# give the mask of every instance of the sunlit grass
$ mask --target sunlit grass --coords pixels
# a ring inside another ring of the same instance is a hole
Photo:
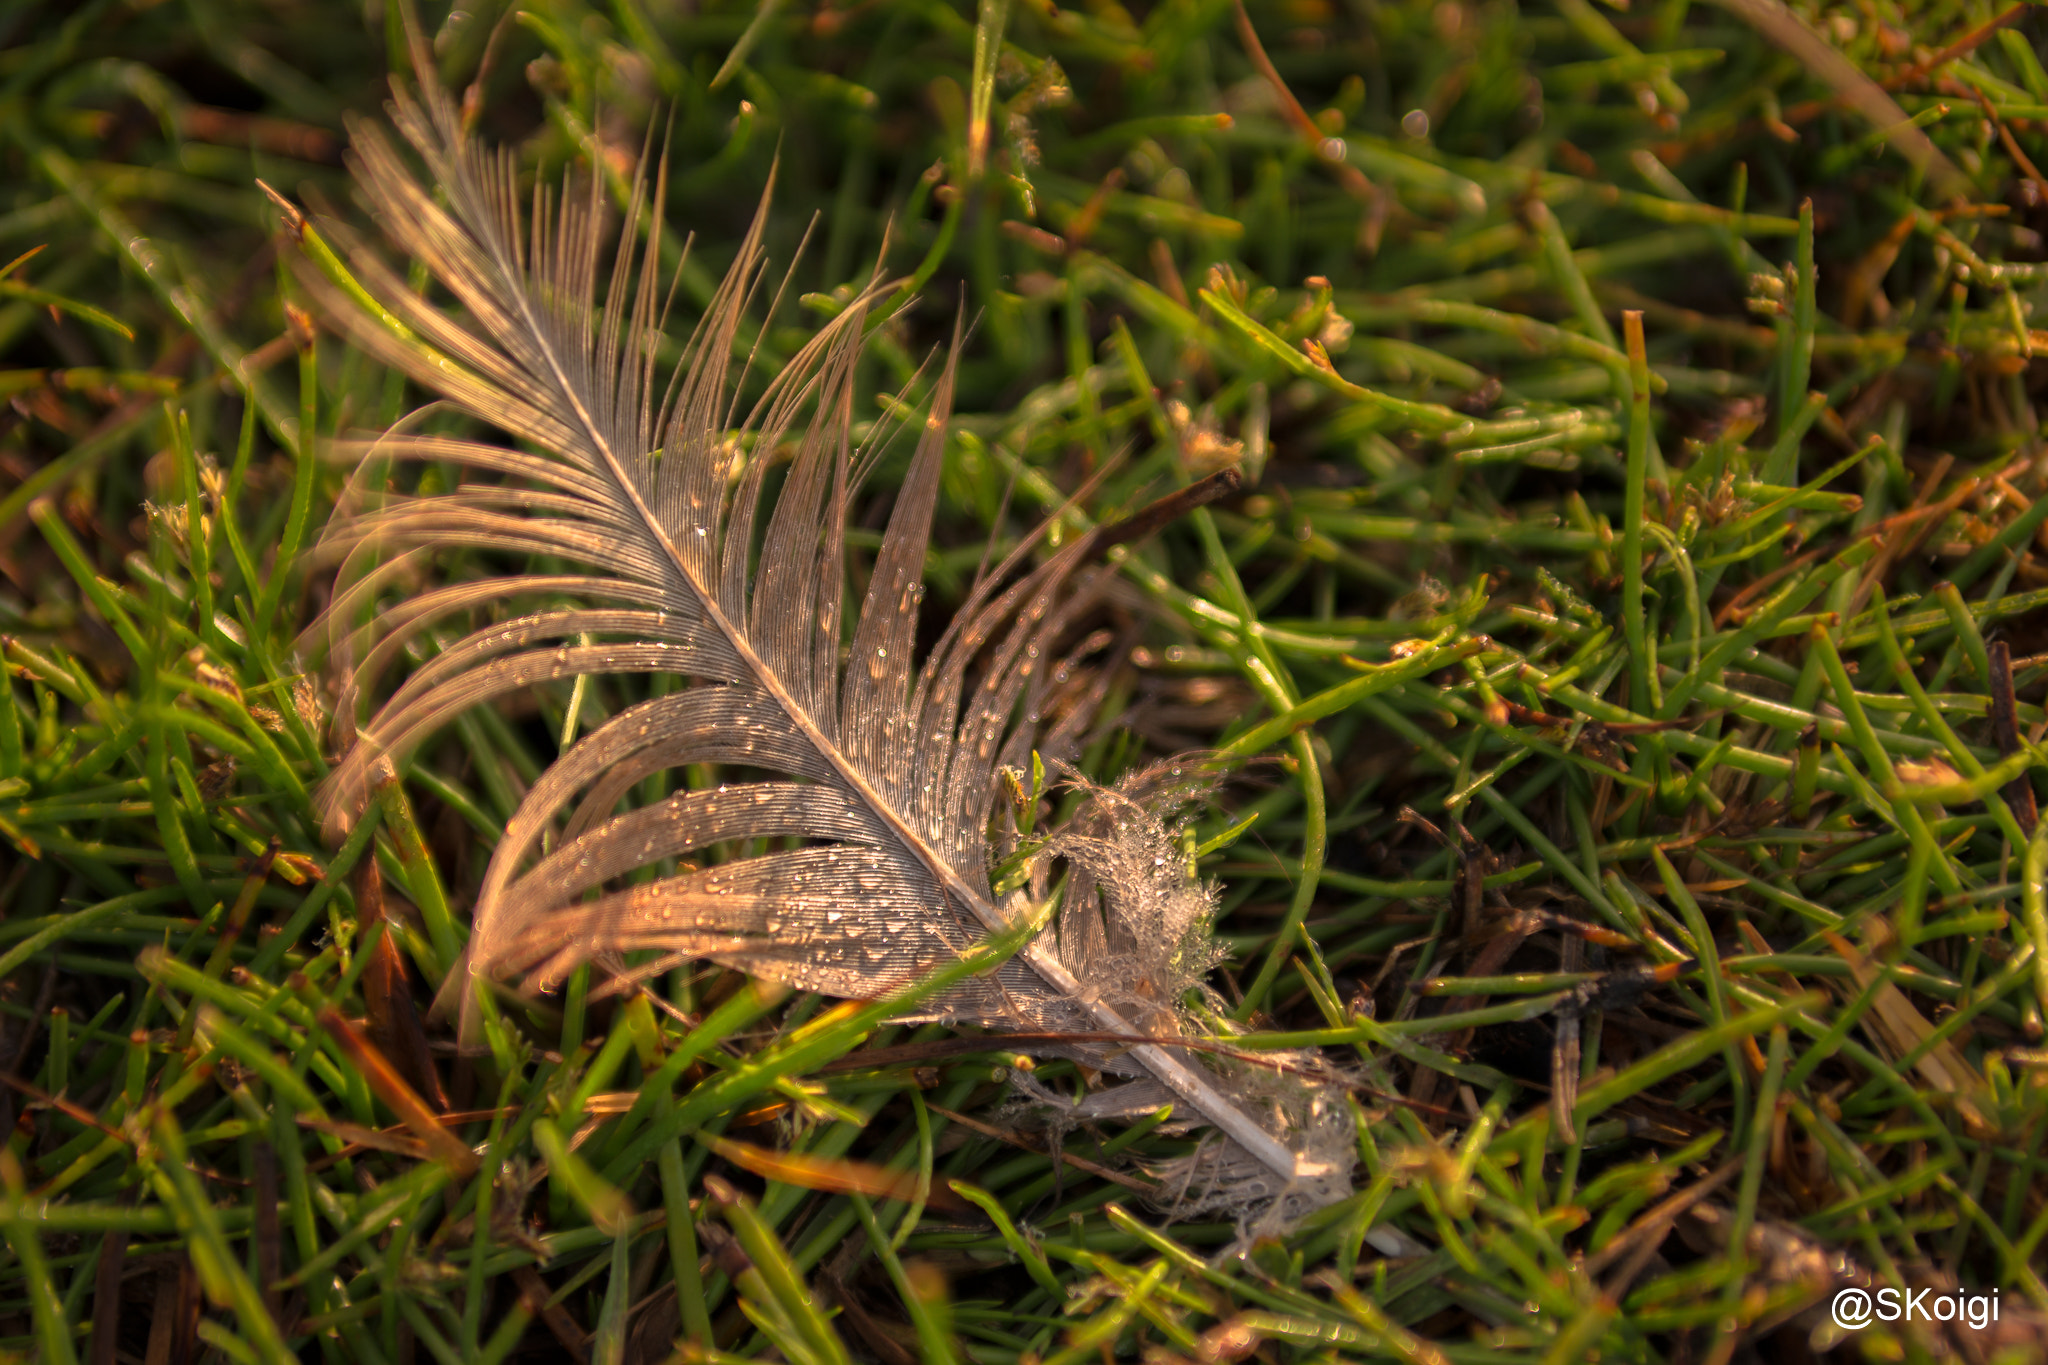
[[[1768,1360],[1831,1344],[1828,1297],[1851,1280],[2003,1291],[1987,1350],[2046,1351],[2048,840],[2033,806],[2048,668],[2048,495],[2032,381],[2048,219],[2041,21],[1981,4],[1835,6],[1813,17],[1972,184],[1947,201],[1797,57],[1718,6],[1386,3],[1231,5],[720,7],[561,4],[423,15],[443,77],[537,177],[596,162],[621,193],[652,125],[669,150],[678,348],[776,166],[775,253],[795,274],[757,341],[770,371],[877,268],[908,283],[863,364],[877,395],[907,383],[966,306],[972,327],[929,581],[934,633],[984,557],[1055,514],[1068,536],[1236,460],[1250,486],[1120,555],[1113,620],[1135,640],[1080,765],[1095,778],[1185,748],[1246,761],[1194,834],[1235,958],[1214,980],[1251,1050],[1317,1047],[1351,1079],[1363,1124],[1354,1196],[1246,1249],[1231,1226],[1173,1221],[1152,1172],[1199,1139],[1151,1119],[1051,1135],[1003,1108],[1014,1051],[691,967],[650,998],[505,1000],[497,1053],[460,1057],[431,996],[460,956],[468,905],[503,823],[559,743],[668,682],[562,688],[466,717],[423,753],[338,846],[323,839],[313,797],[334,756],[335,679],[300,644],[334,577],[309,551],[345,480],[321,442],[385,427],[420,397],[310,319],[278,208],[254,184],[352,223],[343,111],[373,117],[403,41],[394,5],[99,3],[17,19],[0,55],[0,261],[45,248],[0,274],[0,1064],[12,1134],[0,1159],[0,1351],[55,1361],[665,1359],[1079,1364],[1108,1359],[1723,1360],[1745,1334]],[[849,537],[858,581],[905,454],[885,458]],[[1844,1351],[1953,1353],[1953,1328],[1894,1343],[1874,1327]],[[1071,1062],[1038,1059],[1042,1084],[1087,1085]]]

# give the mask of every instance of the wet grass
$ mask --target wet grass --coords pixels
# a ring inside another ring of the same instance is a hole
[[[974,318],[927,610],[941,624],[992,537],[1010,544],[1111,461],[1072,530],[1237,460],[1249,487],[1124,554],[1116,622],[1137,637],[1082,764],[1097,777],[1189,747],[1249,760],[1195,833],[1235,956],[1216,983],[1262,1047],[1323,1047],[1360,1109],[1358,1194],[1229,1259],[1233,1228],[1169,1221],[1145,1170],[1190,1145],[1151,1120],[1048,1137],[1000,1108],[1011,1053],[690,966],[623,1006],[576,982],[519,1017],[516,1058],[462,1058],[425,1006],[462,949],[466,907],[505,819],[562,739],[646,694],[608,681],[471,713],[425,751],[340,847],[322,840],[312,796],[332,759],[333,679],[294,647],[333,576],[308,553],[344,478],[320,443],[388,423],[419,397],[307,318],[261,178],[296,201],[354,217],[340,149],[404,52],[394,12],[291,0],[18,6],[0,22],[0,259],[39,249],[0,275],[0,1073],[0,1352],[48,1361],[665,1359],[986,1363],[1801,1359],[1844,1338],[1826,1309],[1847,1284],[2001,1290],[1999,1323],[1856,1333],[1836,1359],[2048,1352],[2047,834],[2035,813],[2048,674],[2048,507],[2031,315],[2048,279],[2048,27],[2022,7],[1885,0],[1818,16],[1826,40],[1887,89],[1953,173],[1839,99],[1798,54],[1717,5],[1430,3],[1094,6],[542,4],[425,15],[444,76],[535,173],[630,168],[651,119],[670,137],[672,218],[698,234],[679,306],[705,301],[779,155],[774,246],[797,286],[759,339],[772,365],[880,262],[916,292],[864,362],[890,393],[945,339],[962,299]],[[872,546],[895,470],[884,465],[850,544]],[[1071,1063],[1039,1061],[1041,1082],[1085,1086]]]

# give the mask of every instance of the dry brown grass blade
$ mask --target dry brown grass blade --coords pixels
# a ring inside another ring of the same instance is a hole
[[[1068,1166],[1134,1190],[1151,1195],[1159,1193],[1161,1188],[1153,1182],[1142,1180],[1064,1151],[1048,1152],[1045,1147],[1035,1144],[1023,1133],[1015,1129],[997,1127],[933,1104],[927,1104],[931,1111],[974,1132],[1017,1146],[1022,1150],[1057,1156]]]
[[[1682,1213],[1732,1179],[1741,1170],[1741,1163],[1732,1160],[1705,1177],[1646,1211],[1596,1253],[1585,1260],[1582,1269],[1589,1276],[1597,1276],[1609,1266],[1641,1249],[1646,1242],[1653,1247],[1662,1240],[1662,1236]],[[1618,1294],[1626,1289],[1627,1276],[1609,1287],[1609,1292]]]
[[[156,1277],[153,1308],[143,1365],[169,1365],[173,1354],[175,1329],[179,1319],[181,1269],[189,1274],[189,1262],[184,1267],[160,1269]]]
[[[1867,1018],[1880,1046],[1895,1060],[1918,1053],[1912,1067],[1929,1088],[1949,1097],[1970,1131],[1981,1136],[1994,1131],[1977,1099],[1986,1085],[1952,1040],[1944,1038],[1930,1043],[1934,1028],[1898,987],[1887,982],[1880,987]],[[1847,965],[1859,989],[1867,989],[1879,979],[1880,971],[1861,950],[1837,934],[1823,930],[1823,937]],[[1873,932],[1889,937],[1889,928],[1880,920],[1872,920]]]
[[[752,1173],[783,1184],[832,1193],[855,1193],[907,1202],[918,1199],[918,1175],[845,1158],[830,1158],[789,1151],[776,1151],[736,1139],[713,1137],[707,1143],[717,1155]],[[924,1199],[928,1207],[951,1213],[965,1213],[970,1206],[949,1191],[933,1186]]]
[[[2019,3],[1978,25],[1924,62],[1915,64],[1884,82],[1883,89],[1898,90],[1925,77],[1946,64],[1968,54],[1998,31],[2022,18],[2033,6],[2027,3]]]
[[[1362,204],[1365,214],[1360,241],[1368,253],[1376,253],[1390,209],[1387,195],[1357,168],[1343,161],[1342,142],[1328,137],[1300,103],[1269,58],[1241,0],[1234,0],[1237,30],[1248,57],[1272,89],[1288,121],[1315,152],[1317,159],[1329,168],[1344,189]]]
[[[1761,32],[1767,39],[1798,58],[1813,75],[1833,88],[1841,101],[1868,120],[1915,170],[1924,174],[1939,200],[1969,196],[1976,186],[1917,126],[1888,93],[1779,0],[1714,0]]]
[[[230,959],[233,947],[244,931],[262,890],[282,849],[281,840],[273,834],[264,850],[251,866],[223,927],[221,936],[209,957],[206,968],[209,975],[218,975]]]
[[[421,1139],[430,1155],[463,1177],[477,1170],[477,1156],[447,1128],[385,1056],[353,1023],[332,1007],[326,1007],[318,1015],[319,1022],[363,1076],[372,1091]]]
[[[1778,569],[1759,576],[1732,597],[1715,612],[1716,628],[1738,624],[1747,618],[1748,609],[1788,576],[1820,560],[1838,557],[1860,541],[1874,539],[1885,545],[1899,543],[1898,538],[1927,520],[1943,518],[1976,492],[1983,480],[1970,477],[1940,503],[1921,503],[1894,514],[1856,533],[1804,552]]]
[[[854,1331],[864,1345],[885,1365],[917,1365],[917,1357],[889,1332],[891,1327],[914,1340],[914,1333],[897,1324],[884,1325],[866,1310],[836,1276],[824,1279],[825,1285],[840,1309],[844,1320]]]
[[[541,1318],[575,1365],[587,1365],[589,1357],[585,1333],[561,1304],[551,1302],[551,1289],[533,1266],[522,1266],[513,1270],[512,1274],[519,1291],[522,1306],[531,1314]]]
[[[416,1160],[428,1159],[427,1147],[406,1128],[376,1129],[342,1121],[330,1120],[311,1115],[302,1115],[296,1120],[300,1127],[338,1137],[349,1145],[344,1149],[309,1163],[308,1170],[324,1169],[347,1157],[367,1150],[382,1151]]]
[[[359,920],[365,933],[381,921],[385,926],[372,951],[372,960],[362,979],[370,1037],[393,1056],[405,1075],[435,1111],[445,1113],[450,1106],[431,1056],[426,1035],[402,955],[395,940],[395,927],[388,914],[380,870],[373,858],[361,861],[355,875]]]
[[[1854,328],[1861,326],[1866,313],[1878,297],[1882,281],[1894,264],[1917,223],[1913,214],[1902,215],[1884,236],[1850,266],[1841,296],[1840,319],[1845,327]],[[1875,319],[1882,323],[1888,311]]]
[[[2009,757],[2021,749],[2010,644],[2001,638],[1988,646],[1990,709],[1994,742],[2002,757]],[[2002,794],[2024,834],[2031,837],[2038,822],[2038,810],[2031,777],[2023,773],[2004,788]]]
[[[90,1365],[115,1365],[121,1307],[121,1284],[129,1235],[125,1229],[108,1232],[101,1246],[95,1276]]]

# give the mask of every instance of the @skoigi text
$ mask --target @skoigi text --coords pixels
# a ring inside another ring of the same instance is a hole
[[[1980,1330],[1999,1320],[1999,1291],[1995,1289],[1986,1294],[1960,1290],[1945,1292],[1929,1287],[1909,1291],[1887,1286],[1873,1292],[1856,1286],[1837,1291],[1830,1306],[1835,1323],[1846,1330],[1858,1330],[1876,1323],[1922,1322],[1927,1323],[1952,1323]]]

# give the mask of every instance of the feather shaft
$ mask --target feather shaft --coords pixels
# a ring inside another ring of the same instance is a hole
[[[466,312],[466,320],[407,290],[366,251],[352,251],[363,285],[322,245],[303,277],[360,342],[476,419],[515,434],[539,454],[440,434],[394,433],[353,450],[393,463],[449,459],[495,480],[425,497],[372,496],[337,520],[323,549],[362,575],[337,595],[328,633],[337,660],[365,659],[342,690],[349,703],[401,649],[461,614],[511,613],[438,650],[364,727],[324,795],[333,825],[346,825],[379,764],[403,756],[461,710],[522,687],[636,672],[674,671],[698,685],[625,708],[571,746],[532,784],[496,846],[477,898],[466,974],[515,974],[542,988],[582,961],[629,973],[627,953],[696,954],[807,989],[864,999],[924,1000],[932,1016],[1028,1031],[1059,1027],[1127,1036],[1146,1011],[1168,1011],[1214,956],[1181,972],[1179,935],[1207,921],[1208,892],[1117,883],[1115,867],[1166,867],[1165,857],[1107,861],[1101,883],[1114,931],[1086,939],[1103,947],[1154,931],[1115,918],[1114,895],[1163,895],[1178,908],[1141,950],[1161,966],[1155,1005],[1112,997],[1076,971],[1082,937],[1035,935],[1029,897],[998,903],[990,887],[987,824],[999,761],[1028,750],[1064,644],[1096,599],[1089,559],[1237,486],[1219,475],[1029,566],[1028,542],[979,583],[920,669],[915,660],[922,573],[941,476],[958,347],[932,382],[928,409],[842,663],[843,546],[850,501],[881,447],[850,450],[858,350],[879,279],[794,356],[737,428],[732,364],[742,312],[760,284],[766,199],[692,340],[686,364],[659,393],[654,367],[660,198],[636,180],[601,297],[601,197],[537,192],[524,226],[511,161],[478,151],[446,95],[424,73],[418,98],[397,97],[392,115],[441,191],[431,195],[375,130],[357,128],[357,176],[399,247],[425,263]],[[1286,1186],[1331,1175],[1331,1163],[1288,1146],[1210,1071],[1160,1044],[1137,1041],[1115,1054],[1118,1069],[1140,1068]],[[415,552],[451,547],[570,560],[577,570],[444,585],[389,608],[374,631],[342,626],[384,601]],[[615,814],[613,808],[646,776],[706,762],[779,774]],[[709,846],[795,838],[808,842],[618,887],[625,873]],[[787,452],[789,467],[757,536],[769,467]],[[635,268],[635,231],[650,211],[656,227]],[[1129,838],[1163,840],[1157,818],[1146,814]],[[1097,878],[1076,878],[1092,908]]]

